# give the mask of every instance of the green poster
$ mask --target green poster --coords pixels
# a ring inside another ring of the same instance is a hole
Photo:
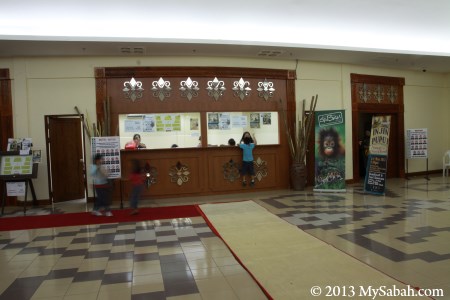
[[[27,155],[23,156],[19,155],[6,155],[1,157],[0,170],[0,175],[25,175],[32,174],[32,166],[33,162],[32,159],[32,155]]]
[[[315,182],[314,191],[345,191],[345,110],[336,110],[332,111],[315,111]]]

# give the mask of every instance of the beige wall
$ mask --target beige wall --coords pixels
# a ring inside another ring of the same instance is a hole
[[[12,88],[15,137],[31,137],[33,141],[33,149],[42,149],[42,162],[39,168],[39,178],[34,182],[38,199],[48,199],[47,176],[47,165],[45,149],[44,122],[44,115],[55,114],[74,114],[76,105],[91,123],[96,122],[94,67],[140,66],[217,66],[285,69],[297,69],[297,80],[296,85],[297,107],[302,99],[307,99],[307,105],[314,94],[319,94],[317,110],[344,109],[346,113],[346,179],[353,178],[352,169],[353,153],[348,149],[352,149],[350,73],[386,76],[405,77],[404,93],[405,99],[405,129],[416,128],[428,128],[430,144],[429,155],[429,170],[441,169],[443,153],[450,145],[448,116],[450,112],[450,75],[365,67],[356,65],[349,65],[300,61],[229,58],[203,57],[145,57],[133,58],[111,57],[77,57],[57,58],[32,58],[0,59],[0,68],[9,68],[12,79]],[[409,165],[409,172],[426,171],[425,160],[410,160]],[[90,157],[89,143],[86,148],[87,156]]]

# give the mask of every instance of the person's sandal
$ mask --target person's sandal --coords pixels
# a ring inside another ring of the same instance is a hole
[[[242,185],[244,188],[247,184],[246,183],[246,181],[242,181]]]

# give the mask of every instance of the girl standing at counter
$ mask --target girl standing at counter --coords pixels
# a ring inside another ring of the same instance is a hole
[[[240,141],[239,147],[243,150],[243,159],[242,163],[241,174],[243,178],[242,181],[242,185],[247,186],[246,175],[249,175],[251,178],[250,186],[254,186],[255,182],[255,176],[253,158],[253,150],[256,144],[256,137],[252,138],[251,134],[245,131]]]

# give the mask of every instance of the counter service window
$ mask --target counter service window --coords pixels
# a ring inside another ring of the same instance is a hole
[[[208,112],[206,117],[207,123],[208,146],[216,146],[227,145],[229,139],[234,139],[237,145],[238,144],[244,132],[248,131],[256,136],[258,145],[268,145],[279,144],[279,127],[278,112],[271,112]]]
[[[141,142],[145,144],[147,149],[159,149],[170,148],[176,145],[181,148],[194,147],[198,146],[201,129],[200,122],[200,113],[162,113],[158,114],[125,114],[119,115],[119,125],[120,143],[121,149],[124,149],[126,143],[132,140],[135,133],[141,135]]]

